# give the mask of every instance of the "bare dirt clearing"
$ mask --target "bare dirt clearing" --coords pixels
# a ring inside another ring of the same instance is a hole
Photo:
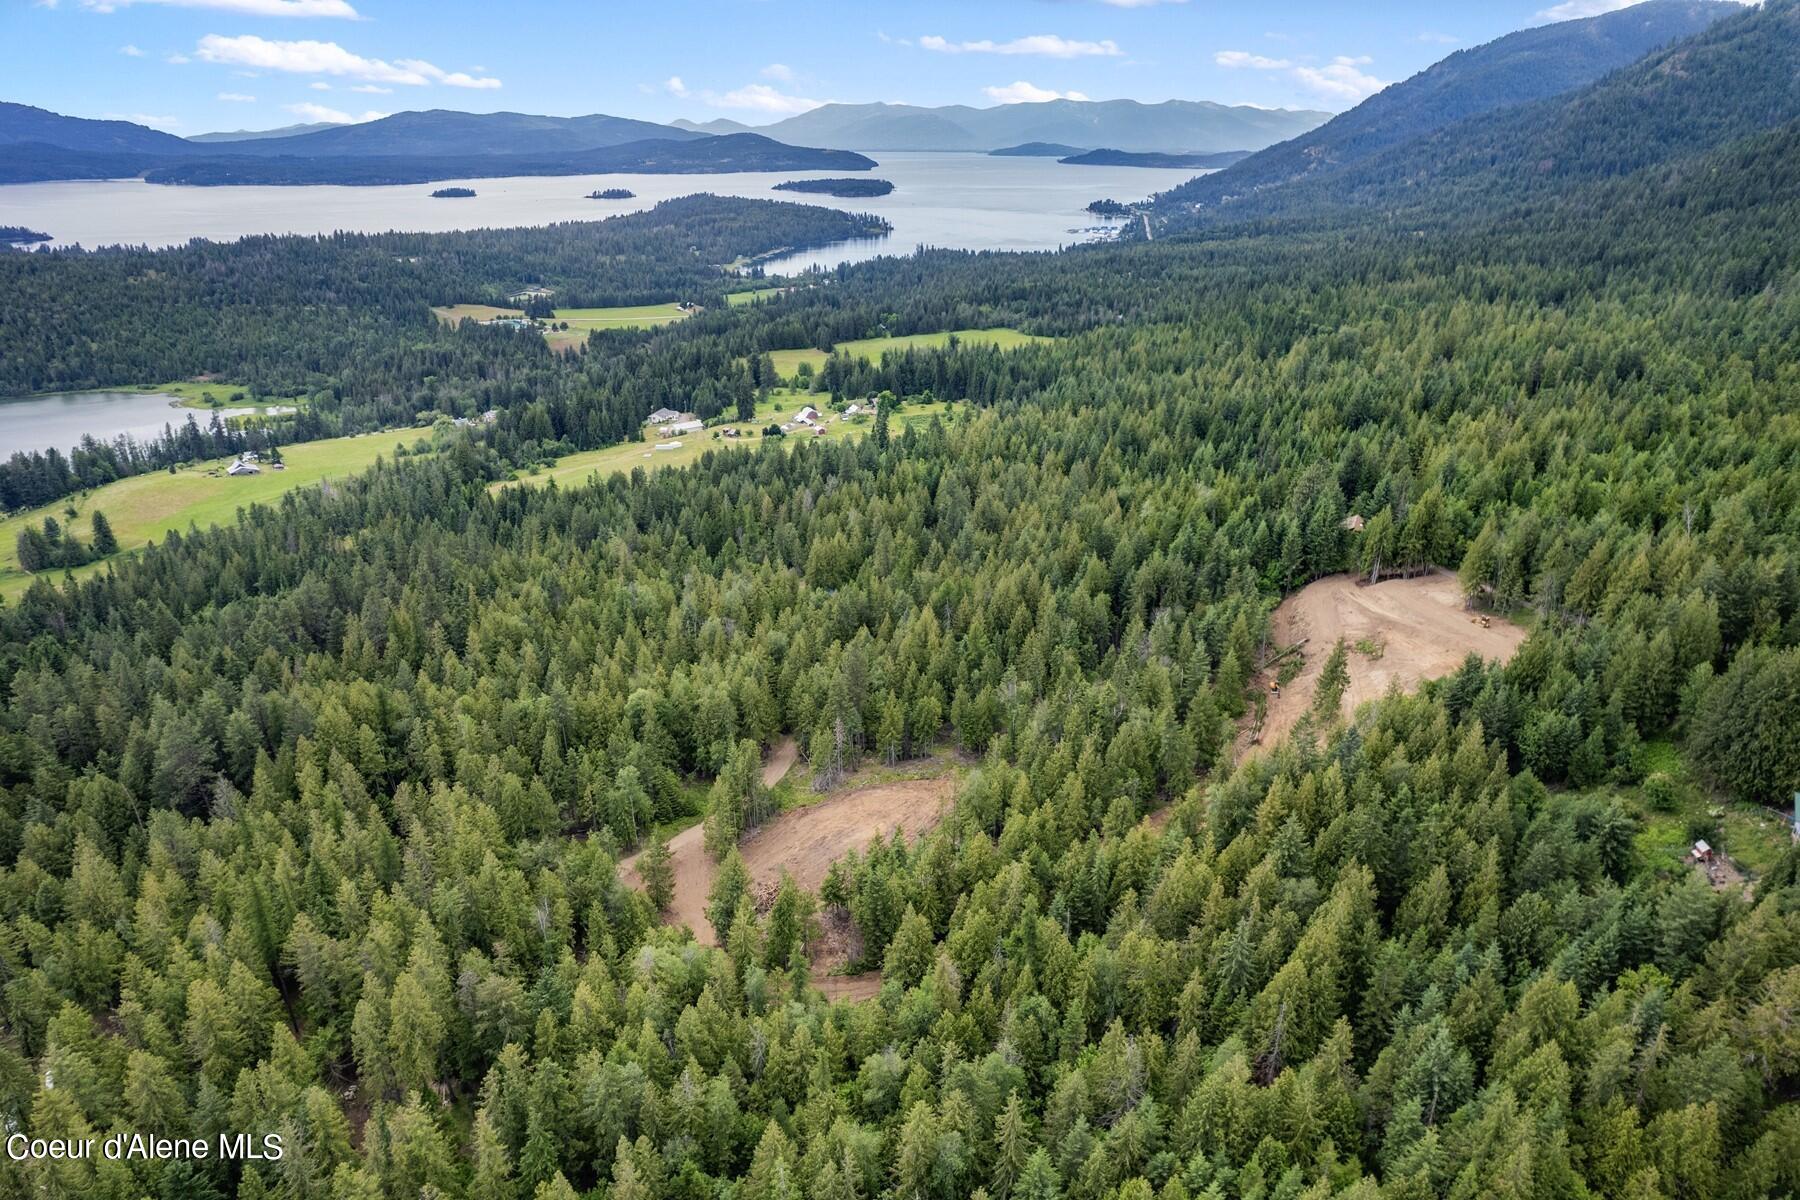
[[[956,786],[955,778],[943,777],[888,782],[853,789],[817,803],[786,810],[739,844],[753,887],[777,884],[784,868],[801,888],[814,892],[822,885],[831,864],[851,849],[863,849],[874,837],[887,837],[900,828],[912,840],[936,826],[947,808]],[[669,840],[676,892],[666,916],[672,923],[687,924],[702,944],[718,945],[717,936],[704,914],[717,867],[705,852],[703,827],[697,823]],[[793,763],[795,748],[790,740],[776,746],[765,766],[765,782],[779,781]],[[636,869],[638,854],[621,862],[621,878],[631,887],[643,886]]]
[[[1460,585],[1452,574],[1440,572],[1363,586],[1354,576],[1340,575],[1318,580],[1283,601],[1271,618],[1271,652],[1306,639],[1304,668],[1277,696],[1270,696],[1260,741],[1264,745],[1277,744],[1310,709],[1325,659],[1340,636],[1349,648],[1349,682],[1340,711],[1350,714],[1362,703],[1378,698],[1393,684],[1408,692],[1425,681],[1454,673],[1471,651],[1489,660],[1508,661],[1527,637],[1527,630],[1496,617],[1485,628],[1465,605]],[[1239,739],[1240,756],[1248,747],[1248,733]],[[1376,653],[1359,651],[1358,642]],[[1267,674],[1259,682],[1266,690]]]

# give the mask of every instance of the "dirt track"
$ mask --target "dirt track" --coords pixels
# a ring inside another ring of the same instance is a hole
[[[740,851],[753,883],[777,883],[784,868],[801,888],[816,892],[822,884],[831,864],[852,848],[861,850],[876,836],[886,837],[899,828],[913,839],[937,825],[956,786],[950,777],[893,782],[852,790],[823,801],[784,812],[740,843]],[[719,940],[704,912],[717,868],[704,849],[703,827],[695,824],[669,840],[675,879],[675,897],[665,916],[672,923],[689,925],[700,943],[715,946]],[[795,749],[790,739],[776,746],[765,768],[765,781],[776,783],[792,763]],[[636,868],[638,854],[621,862],[621,878],[632,887],[642,887]],[[770,781],[769,776],[779,763],[780,772]]]
[[[1341,636],[1348,645],[1349,684],[1340,711],[1351,714],[1358,705],[1383,695],[1392,683],[1411,691],[1424,681],[1454,673],[1471,650],[1485,659],[1507,661],[1527,637],[1527,630],[1495,617],[1487,629],[1472,620],[1457,579],[1446,572],[1364,586],[1351,576],[1321,578],[1283,601],[1272,617],[1270,648],[1289,646],[1306,638],[1304,669],[1270,701],[1261,737],[1264,747],[1278,743],[1311,707],[1319,675],[1336,640]],[[1365,638],[1383,645],[1378,658],[1359,653],[1355,644]]]

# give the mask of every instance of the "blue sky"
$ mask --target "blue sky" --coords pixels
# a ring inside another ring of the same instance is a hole
[[[1337,111],[1445,56],[1524,26],[1626,6],[1625,0],[981,0],[875,3],[859,0],[598,0],[584,5],[533,0],[0,0],[0,97],[81,116],[130,118],[181,134],[317,120],[347,120],[411,109],[507,110],[564,115],[601,112],[654,119],[729,117],[760,125],[824,101],[990,104],[1067,95],[1097,99],[1196,99]]]

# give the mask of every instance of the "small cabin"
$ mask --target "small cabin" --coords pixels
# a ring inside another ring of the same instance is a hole
[[[1703,839],[1695,842],[1690,855],[1695,863],[1711,863],[1714,858],[1714,849]]]
[[[253,463],[241,459],[231,463],[227,469],[227,474],[231,476],[254,475],[260,473],[260,468]]]
[[[660,425],[669,423],[680,419],[683,414],[665,407],[654,411],[645,418],[645,425]]]

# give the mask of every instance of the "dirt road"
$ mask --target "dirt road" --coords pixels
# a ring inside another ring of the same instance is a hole
[[[1273,615],[1270,645],[1286,647],[1306,638],[1304,669],[1269,704],[1260,741],[1264,747],[1278,743],[1311,707],[1322,666],[1339,636],[1349,647],[1349,683],[1340,710],[1351,714],[1358,705],[1381,696],[1393,683],[1408,691],[1425,681],[1454,673],[1471,651],[1489,660],[1508,661],[1528,635],[1525,629],[1495,617],[1486,629],[1471,617],[1457,579],[1448,573],[1392,580],[1365,587],[1348,575],[1320,579],[1284,600]],[[1379,648],[1375,656],[1358,651],[1358,641]],[[1240,738],[1240,753],[1246,749],[1247,736]]]
[[[797,759],[797,745],[793,737],[783,737],[771,749],[762,771],[762,780],[765,787],[774,787],[784,778]]]

